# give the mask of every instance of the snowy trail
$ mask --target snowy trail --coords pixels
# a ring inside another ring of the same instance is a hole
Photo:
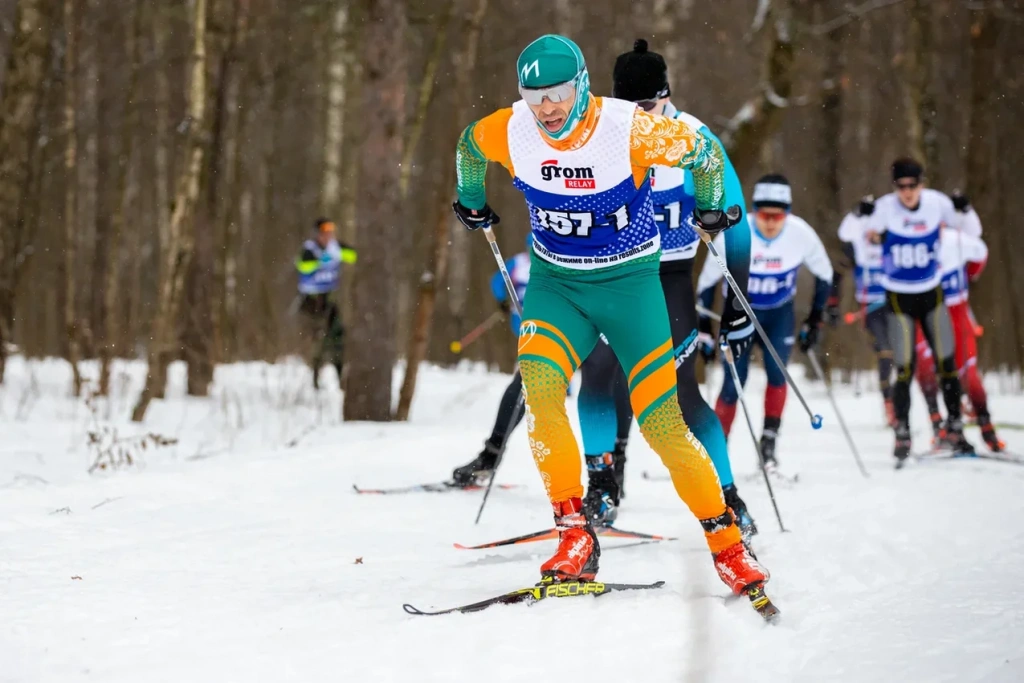
[[[0,681],[475,681],[574,680],[748,682],[761,681],[1024,681],[1024,612],[1018,604],[1024,577],[1024,467],[981,461],[933,462],[892,471],[890,432],[881,428],[880,400],[839,388],[840,402],[872,476],[865,481],[856,469],[820,384],[801,382],[826,427],[815,433],[791,400],[779,442],[779,461],[802,480],[775,491],[790,534],[780,534],[763,485],[755,479],[753,444],[739,419],[731,439],[740,488],[762,531],[756,542],[760,558],[772,570],[771,595],[783,611],[783,623],[770,628],[717,581],[699,530],[667,482],[643,480],[640,471],[661,472],[661,464],[635,433],[630,445],[622,528],[678,536],[675,542],[643,544],[611,538],[603,542],[601,578],[622,582],[667,581],[661,590],[494,608],[477,614],[424,618],[405,615],[400,604],[442,609],[531,584],[552,541],[480,551],[455,550],[452,542],[478,543],[546,528],[551,517],[521,429],[514,435],[498,480],[524,487],[493,492],[479,527],[472,524],[482,493],[359,496],[350,485],[393,486],[439,480],[478,451],[508,377],[475,370],[425,370],[411,425],[341,425],[336,388],[316,404],[298,365],[242,365],[219,369],[214,397],[207,402],[176,398],[157,404],[146,429],[180,438],[178,446],[144,453],[137,468],[89,475],[85,435],[90,412],[63,397],[67,375],[60,362],[12,363],[0,407]],[[1024,411],[1024,397],[992,395],[995,418],[1014,422]],[[114,402],[112,425],[129,434],[127,398]],[[141,369],[127,365],[121,386],[126,393],[137,387]],[[763,375],[753,374],[749,401],[759,412]],[[1002,432],[1011,449],[1024,453],[1024,431]],[[915,395],[917,441],[925,444],[923,407]],[[170,394],[180,396],[180,376]]]

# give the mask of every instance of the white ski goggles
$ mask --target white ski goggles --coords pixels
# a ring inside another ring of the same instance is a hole
[[[545,98],[554,103],[559,103],[570,100],[574,97],[576,90],[576,80],[574,80],[542,88],[525,88],[519,85],[519,92],[522,98],[530,105],[540,105]]]

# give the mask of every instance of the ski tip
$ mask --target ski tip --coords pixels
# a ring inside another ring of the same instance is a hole
[[[465,550],[472,549],[470,546],[466,546],[460,543],[456,542],[452,544],[454,548],[457,549]]]
[[[402,605],[403,610],[408,614],[413,615],[421,615],[426,614],[415,607],[407,603]]]
[[[823,421],[821,414],[816,414],[812,417],[811,422],[812,428],[816,430],[821,429]]]

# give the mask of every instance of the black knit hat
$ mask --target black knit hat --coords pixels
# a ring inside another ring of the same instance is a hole
[[[670,94],[667,76],[667,66],[662,56],[654,52],[648,52],[648,42],[642,38],[635,41],[633,51],[621,54],[616,60],[613,72],[613,97],[630,101],[651,100],[666,97]]]
[[[923,174],[923,169],[920,163],[913,159],[908,157],[904,157],[894,161],[892,165],[892,177],[894,182],[904,178],[911,178],[919,181]]]

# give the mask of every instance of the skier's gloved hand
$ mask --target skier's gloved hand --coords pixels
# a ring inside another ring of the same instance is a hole
[[[858,206],[855,210],[855,214],[859,217],[870,216],[874,213],[875,207],[875,200],[873,195],[865,195],[860,201]]]
[[[742,215],[742,211],[738,205],[733,205],[722,211],[718,210],[704,211],[698,208],[694,209],[693,216],[697,226],[712,237],[734,225],[738,224]]]
[[[753,342],[753,337],[755,329],[752,321],[738,301],[730,297],[726,302],[723,313],[719,334],[720,341],[724,340],[728,343],[735,359],[739,359],[749,348]]]
[[[802,325],[798,336],[799,347],[802,352],[806,353],[818,343],[820,332],[820,327],[822,319],[822,311],[817,309],[812,309],[807,318]]]
[[[712,326],[711,318],[706,316],[700,316],[698,320],[698,327],[697,346],[698,352],[707,364],[714,361],[716,353],[716,346]]]
[[[488,227],[500,223],[500,217],[486,204],[480,209],[469,209],[456,200],[452,206],[454,212],[461,223],[469,230],[474,230],[483,227]]]
[[[830,296],[826,303],[825,314],[825,322],[831,327],[836,327],[841,317],[841,314],[838,297]]]
[[[968,197],[963,194],[960,190],[955,190],[950,196],[953,203],[954,207],[958,212],[965,213],[970,209],[970,201]]]
[[[498,302],[499,309],[507,316],[511,313],[511,304],[508,298]]]

